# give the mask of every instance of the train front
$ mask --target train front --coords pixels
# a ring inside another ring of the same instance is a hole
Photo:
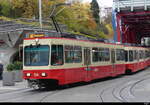
[[[23,63],[24,61],[23,70],[23,78],[28,81],[28,86],[34,88],[40,88],[49,86],[49,84],[53,84],[52,83],[56,85],[59,82],[50,75],[50,57],[51,55],[50,50],[51,46],[50,43],[50,39],[34,38],[27,38],[29,39],[24,39],[23,46],[24,53],[23,54]],[[52,75],[54,75],[53,73]]]

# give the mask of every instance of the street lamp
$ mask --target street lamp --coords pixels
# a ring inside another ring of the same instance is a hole
[[[43,1],[39,0],[39,16],[40,28],[42,28],[42,2]]]

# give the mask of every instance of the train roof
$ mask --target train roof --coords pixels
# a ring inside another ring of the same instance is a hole
[[[74,40],[79,41],[80,41],[84,42],[82,41],[87,42],[96,43],[100,43],[112,45],[119,45],[127,47],[134,47],[143,48],[147,48],[147,47],[135,44],[123,43],[125,44],[119,43],[112,43],[104,41],[98,40],[97,40],[89,39],[91,40],[83,39],[83,37],[78,37],[78,39],[73,37],[68,37],[70,38],[66,37],[41,37],[38,39],[60,39],[69,40],[76,41]],[[26,38],[23,40],[32,40],[37,38]]]

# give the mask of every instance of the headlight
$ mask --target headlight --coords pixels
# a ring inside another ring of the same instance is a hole
[[[32,75],[29,73],[27,73],[26,76],[29,77]]]
[[[41,75],[42,77],[46,77],[48,75],[46,73],[42,73]]]

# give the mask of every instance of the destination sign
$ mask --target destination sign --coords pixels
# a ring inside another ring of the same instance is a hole
[[[45,37],[45,35],[43,34],[31,34],[30,33],[29,38],[34,38]]]

